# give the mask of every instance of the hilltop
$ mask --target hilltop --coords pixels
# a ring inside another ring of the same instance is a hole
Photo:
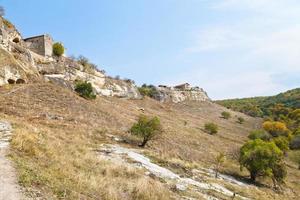
[[[1,34],[0,57],[0,124],[6,124],[9,130],[0,128],[0,152],[3,147],[7,155],[1,157],[9,167],[16,170],[10,172],[19,185],[12,181],[22,192],[28,199],[108,199],[134,199],[138,200],[193,199],[298,199],[300,190],[299,185],[300,174],[296,161],[286,157],[288,172],[284,192],[275,192],[271,185],[271,179],[261,179],[258,185],[248,182],[249,175],[247,171],[241,171],[238,161],[239,149],[248,139],[249,132],[255,129],[261,128],[262,119],[246,115],[226,108],[211,101],[206,92],[201,88],[185,84],[171,87],[162,85],[156,87],[146,85],[139,87],[131,80],[111,77],[84,57],[71,58],[64,55],[58,56],[52,55],[53,40],[50,35],[45,35],[23,38],[18,30],[7,19],[1,18],[0,23]],[[155,116],[161,120],[162,132],[144,148],[139,147],[139,139],[130,133],[131,128],[140,115]],[[76,90],[77,83],[86,82],[91,84],[92,91],[97,97],[93,99],[83,98]],[[212,135],[205,129],[205,125],[212,122],[218,126],[218,132]],[[222,154],[226,157],[219,170],[219,176],[215,177],[218,156]],[[221,115],[225,112],[232,117],[226,118]]]
[[[274,106],[279,104],[283,106],[284,107],[292,109],[296,109],[300,108],[300,88],[295,88],[297,89],[290,90],[279,94],[274,96],[264,97],[256,97],[248,98],[236,99],[232,99],[216,101],[216,103],[217,103],[230,109],[248,114],[255,117],[256,116],[268,116],[270,115],[272,111],[271,110]]]

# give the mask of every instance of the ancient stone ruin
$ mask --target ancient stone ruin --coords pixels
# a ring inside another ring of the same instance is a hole
[[[25,43],[27,48],[36,53],[40,55],[45,56],[51,57],[52,56],[53,48],[53,40],[50,35],[46,34],[42,35],[41,35],[28,38],[24,39]]]

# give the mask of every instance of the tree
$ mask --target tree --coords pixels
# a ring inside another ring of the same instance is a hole
[[[267,121],[263,123],[263,129],[267,131],[269,133],[274,137],[277,137],[281,135],[286,136],[288,136],[289,131],[288,128],[287,128],[285,123],[276,121]]]
[[[143,84],[142,86],[138,88],[139,91],[142,96],[147,96],[153,98],[158,94],[158,92],[155,86],[151,85],[149,85]]]
[[[289,150],[289,142],[287,138],[288,137],[280,136],[278,137],[277,137],[272,140],[276,145],[279,149],[285,153]]]
[[[231,115],[229,112],[223,111],[221,114],[224,119],[228,119],[232,116]]]
[[[255,130],[251,131],[249,135],[248,134],[248,138],[252,140],[259,139],[266,141],[270,140],[271,136],[270,134],[265,131],[260,129],[261,130]]]
[[[3,6],[0,6],[0,15],[2,18],[5,14],[5,10]]]
[[[59,57],[63,55],[65,50],[65,49],[62,43],[56,42],[58,43],[54,43],[53,46],[53,54]]]
[[[210,122],[211,123],[206,123],[204,126],[205,131],[212,135],[217,133],[218,131],[218,125],[214,123]]]
[[[93,91],[93,87],[92,87],[91,83],[85,82],[77,82],[75,86],[75,91],[82,97],[88,99],[95,99],[96,97],[96,96]]]
[[[162,126],[161,126],[159,118],[157,117],[150,118],[150,117],[143,115],[141,115],[136,123],[134,124],[133,125],[130,130],[131,134],[136,136],[142,138],[142,143],[138,146],[143,147],[145,147],[146,143],[157,135],[162,133]]]
[[[79,57],[78,55],[77,61],[78,63],[85,67],[87,67],[89,64],[89,59],[82,55],[80,55]]]
[[[238,122],[238,123],[243,124],[245,121],[245,119],[241,117],[239,117],[237,118]]]
[[[254,140],[249,141],[241,147],[240,151],[240,155],[239,162],[241,166],[241,170],[243,167],[247,168],[250,173],[251,181],[255,182],[255,181],[258,176],[262,176],[275,177],[276,179],[277,174],[275,173],[276,167],[282,161],[283,155],[282,151],[276,146],[274,142],[268,142],[258,139]]]
[[[216,165],[215,163],[215,178],[218,178],[218,176],[220,168],[225,161],[225,155],[223,153],[219,153],[216,158],[215,161]]]

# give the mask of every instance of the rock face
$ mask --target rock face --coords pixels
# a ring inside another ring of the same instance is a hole
[[[74,89],[75,85],[75,81],[86,81],[91,83],[96,94],[104,96],[113,96],[125,98],[138,99],[142,97],[139,92],[137,86],[131,81],[114,79],[106,76],[104,73],[97,69],[84,66],[75,60],[63,56],[59,58],[52,56],[52,47],[53,41],[50,35],[44,35],[23,39],[20,33],[16,30],[15,26],[5,19],[0,16],[0,86],[6,84],[26,83],[30,81],[30,78],[35,77],[41,80],[50,81],[61,86],[71,89]]]
[[[157,92],[154,96],[155,99],[162,102],[172,102],[176,103],[189,100],[190,101],[210,101],[210,99],[207,94],[202,88],[196,87],[192,87],[187,83],[184,84],[172,87],[165,86],[161,85],[156,88]]]
[[[0,16],[0,86],[6,84],[21,84],[30,82],[33,79],[48,81],[69,89],[74,91],[75,81],[86,81],[92,84],[95,94],[103,96],[114,96],[122,98],[141,99],[142,97],[133,81],[129,80],[122,80],[106,76],[103,72],[93,67],[82,64],[74,59],[63,56],[59,57],[52,56],[52,47],[53,41],[50,35],[42,35],[23,39],[20,33],[16,30],[15,26],[5,19]],[[154,95],[155,99],[162,102],[172,102],[176,103],[188,100],[201,101],[208,101],[210,100],[205,91],[198,87],[191,87],[186,83],[175,87],[158,86]]]

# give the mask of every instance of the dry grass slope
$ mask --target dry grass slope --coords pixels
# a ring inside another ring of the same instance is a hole
[[[180,104],[162,104],[151,99],[137,100],[98,97],[95,101],[89,101],[79,97],[74,93],[51,84],[37,84],[0,88],[0,117],[12,122],[15,129],[15,134],[12,140],[11,158],[15,161],[19,174],[19,182],[29,190],[40,191],[45,199],[49,197],[57,199],[173,199],[178,196],[157,179],[144,176],[144,171],[124,166],[117,166],[112,163],[99,159],[95,150],[103,143],[115,143],[108,135],[117,135],[128,140],[127,146],[136,145],[136,140],[130,136],[127,131],[141,113],[160,117],[165,132],[155,140],[150,142],[145,153],[151,156],[155,161],[184,174],[187,169],[199,166],[211,167],[217,154],[222,152],[228,155],[233,154],[247,138],[248,132],[260,124],[260,120],[230,111],[233,117],[228,120],[222,119],[219,114],[226,109],[218,105],[207,102],[187,102]],[[271,189],[265,187],[260,191],[244,191],[246,196],[254,196],[264,199],[274,198],[281,199],[289,199],[282,195],[274,195]],[[228,157],[227,161],[223,170],[231,174],[246,175],[239,172],[237,163]],[[216,122],[221,130],[214,136],[208,134],[203,131],[203,125],[207,122]],[[299,182],[293,180],[287,183],[295,192],[299,191]],[[289,176],[296,178],[300,176],[298,170],[292,169]],[[240,124],[236,122],[238,116],[245,118],[245,124]]]

